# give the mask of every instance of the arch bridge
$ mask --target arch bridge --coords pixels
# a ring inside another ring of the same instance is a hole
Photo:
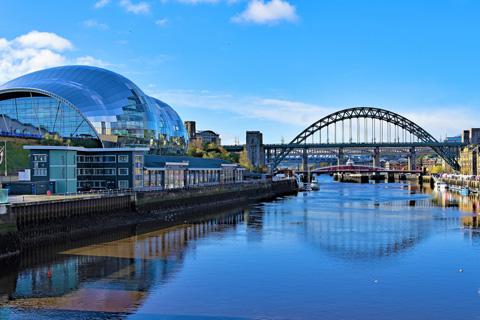
[[[266,164],[273,170],[279,166],[281,162],[296,157],[301,157],[305,169],[308,165],[309,158],[327,151],[336,154],[338,161],[337,165],[344,165],[345,153],[360,149],[372,155],[374,167],[380,167],[380,154],[394,154],[399,152],[407,153],[409,162],[409,170],[416,170],[415,161],[417,153],[433,151],[455,170],[459,170],[458,157],[461,143],[441,142],[436,139],[428,132],[412,121],[396,113],[383,109],[371,107],[356,107],[342,110],[328,115],[315,122],[300,133],[291,141],[286,144],[276,144],[264,145],[266,156]]]

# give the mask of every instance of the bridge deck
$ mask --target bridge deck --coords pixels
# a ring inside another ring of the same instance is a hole
[[[464,144],[455,142],[399,142],[393,143],[374,142],[370,143],[312,143],[290,144],[265,144],[264,149],[283,149],[287,148],[310,149],[322,149],[345,148],[393,148],[426,147],[430,148],[435,147],[447,147],[458,148],[464,146]],[[225,145],[224,148],[230,152],[240,152],[244,149],[244,145]]]

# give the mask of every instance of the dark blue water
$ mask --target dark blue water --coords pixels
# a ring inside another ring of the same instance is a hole
[[[333,319],[480,319],[480,232],[470,226],[475,223],[478,200],[447,193],[431,193],[418,187],[399,184],[339,184],[324,178],[321,184],[321,190],[229,212],[204,222],[62,251],[40,261],[31,258],[1,280],[4,304],[0,312],[0,318],[23,319]]]

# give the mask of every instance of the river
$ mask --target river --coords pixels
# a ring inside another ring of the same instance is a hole
[[[321,179],[321,191],[300,194],[227,212],[200,222],[133,236],[103,235],[103,240],[86,242],[80,246],[46,249],[23,256],[17,265],[0,267],[0,319],[438,319],[480,319],[480,231],[471,225],[477,225],[478,200],[449,193],[438,193],[409,184],[350,184],[333,182],[328,176]]]

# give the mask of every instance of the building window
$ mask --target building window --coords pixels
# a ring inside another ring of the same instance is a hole
[[[46,162],[47,160],[47,155],[45,154],[34,154],[33,157],[33,161],[36,162]]]
[[[92,156],[78,156],[77,158],[77,162],[80,163],[115,163],[116,161],[116,156],[114,155],[102,155],[104,156],[99,155],[96,155]]]
[[[118,155],[118,162],[121,163],[128,163],[129,159],[128,155]]]
[[[127,180],[119,180],[118,183],[118,188],[121,189],[128,189],[129,187],[129,181]]]
[[[134,182],[134,187],[142,187],[143,185],[143,156],[141,155],[135,155],[134,160]]]
[[[102,176],[106,175],[108,176],[112,176],[116,175],[116,168],[78,168],[76,173],[80,176]]]
[[[107,156],[103,156],[103,162],[108,163],[115,163],[116,161],[116,156],[114,155],[105,155]]]
[[[45,168],[35,168],[33,172],[33,175],[36,176],[47,176],[47,169]]]
[[[118,174],[122,176],[125,176],[129,174],[129,172],[128,168],[119,168],[118,170]]]

